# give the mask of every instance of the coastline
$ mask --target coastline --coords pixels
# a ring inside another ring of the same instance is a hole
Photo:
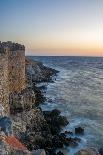
[[[52,77],[56,77],[59,72],[54,69],[44,66],[41,62],[35,61],[28,59],[26,59],[26,72],[27,84],[28,88],[23,91],[22,93],[24,96],[28,96],[25,98],[31,97],[33,101],[29,104],[27,100],[26,104],[23,108],[21,104],[19,105],[18,106],[18,101],[14,108],[13,106],[11,118],[6,122],[7,124],[9,120],[9,125],[12,127],[9,129],[6,125],[5,129],[6,127],[8,130],[6,134],[10,134],[12,133],[26,148],[28,150],[27,154],[31,153],[32,154],[36,154],[36,152],[45,151],[47,155],[63,155],[62,149],[66,147],[71,147],[73,148],[78,147],[80,140],[76,135],[80,134],[84,134],[85,130],[81,127],[75,128],[75,135],[73,132],[69,131],[68,130],[63,132],[62,130],[65,126],[69,124],[69,122],[66,117],[62,116],[60,111],[57,109],[47,111],[43,111],[39,106],[39,105],[44,103],[46,99],[44,95],[43,96],[43,92],[46,92],[46,89],[44,85],[38,86],[37,85],[42,83],[46,83],[48,84],[51,82],[55,82]],[[79,151],[76,155],[84,155],[82,149],[80,153]],[[88,155],[96,155],[97,150],[94,150],[94,152]],[[91,152],[91,149],[87,149],[83,151],[86,152]],[[22,155],[24,151],[22,149],[21,155]],[[15,155],[17,151],[14,149]],[[11,133],[10,132],[9,130],[13,130],[11,132]]]
[[[65,131],[65,133],[61,133],[65,135],[61,135],[65,137],[62,142],[63,146],[62,145],[60,146],[55,147],[57,148],[53,148],[49,150],[49,154],[53,155],[54,153],[54,155],[57,154],[63,154],[62,150],[64,146],[65,147],[70,147],[68,148],[72,147],[73,148],[78,147],[79,141],[80,143],[80,138],[78,138],[78,134],[80,134],[80,135],[86,132],[85,131],[83,128],[79,127],[77,128],[79,129],[73,129],[75,130],[75,134],[73,136],[73,133],[69,131]],[[97,151],[98,153],[98,150],[93,148],[84,148],[84,150],[82,150],[75,154],[78,155],[81,153],[82,153],[81,155],[83,154],[83,152],[84,151],[85,152],[86,152],[91,155],[94,153],[95,155]],[[47,119],[50,114],[50,111],[48,112],[49,111],[45,112],[44,111],[44,115],[46,112],[47,115]],[[56,151],[56,150],[60,150],[60,152],[58,151]],[[69,138],[66,137],[70,136],[69,137]],[[101,154],[101,153],[99,150],[100,154]],[[61,130],[62,132],[62,127]],[[57,139],[59,140],[58,137]],[[77,134],[76,132],[77,130]],[[56,152],[55,154],[55,150]],[[60,111],[59,112],[60,114]],[[48,119],[47,120],[48,122]],[[58,144],[58,141],[57,142]],[[48,152],[47,153],[48,155]]]
[[[39,130],[40,137],[39,135],[38,139],[40,139],[39,142],[34,142],[37,146],[37,148],[41,149],[45,149],[46,153],[51,155],[56,154],[56,152],[57,149],[63,149],[64,145],[67,146],[72,147],[76,147],[80,141],[80,138],[72,135],[74,134],[70,131],[66,131],[63,133],[62,131],[63,127],[64,127],[69,123],[66,117],[62,116],[60,111],[56,109],[48,111],[43,111],[41,110],[43,109],[39,108],[43,116],[45,121],[46,121],[46,124],[44,123],[42,128],[44,128],[40,130],[42,131]],[[38,62],[32,61],[33,67],[33,69],[35,65],[40,65],[42,72],[46,70],[48,72],[43,73],[43,79],[40,73],[39,71],[39,80],[34,80],[35,79],[37,79],[33,76],[31,76],[35,78],[33,80],[32,82],[36,81],[33,87],[34,92],[37,91],[37,101],[36,108],[38,109],[39,104],[43,104],[46,98],[43,96],[42,89],[44,90],[45,89],[44,85],[41,87],[36,87],[36,83],[46,83],[55,82],[52,80],[53,76],[56,76],[58,72],[54,69],[47,67],[45,67],[42,63]],[[84,131],[85,130],[80,127],[76,129],[75,128],[75,133],[78,134],[83,134]],[[57,154],[58,154],[61,152],[63,154],[60,150]],[[47,137],[45,141],[45,136]],[[34,133],[33,137],[35,135]],[[67,136],[68,134],[69,136],[69,137]],[[39,99],[38,97],[39,95]],[[22,141],[22,138],[21,139]]]

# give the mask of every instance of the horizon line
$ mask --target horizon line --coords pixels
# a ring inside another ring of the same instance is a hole
[[[103,58],[103,56],[98,56],[94,55],[96,56],[88,55],[89,56],[85,55],[27,55],[27,54],[24,56],[28,56],[41,57],[94,57]]]

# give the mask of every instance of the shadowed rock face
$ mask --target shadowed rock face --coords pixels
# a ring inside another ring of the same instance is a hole
[[[13,114],[20,113],[24,111],[28,111],[31,110],[33,105],[34,105],[35,101],[35,94],[33,90],[28,88],[27,88],[23,90],[19,93],[15,92],[10,94],[9,98],[10,100],[10,113]]]

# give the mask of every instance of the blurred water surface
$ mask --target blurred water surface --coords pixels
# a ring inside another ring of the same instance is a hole
[[[78,147],[72,149],[66,148],[66,150],[64,150],[66,155],[71,155],[79,149],[83,147],[89,146],[98,147],[103,147],[103,58],[89,57],[49,57],[42,56],[44,57],[39,57],[35,56],[37,57],[32,57],[33,59],[41,61],[46,65],[60,71],[60,73],[58,74],[56,82],[48,85],[47,94],[46,93],[47,99],[48,99],[44,105],[42,105],[42,109],[48,110],[52,109],[57,108],[61,110],[63,115],[67,116],[67,117],[70,122],[70,126],[69,124],[66,128],[69,130],[74,130],[74,126],[75,127],[79,125],[84,127],[85,129],[85,133],[81,138],[82,140]]]

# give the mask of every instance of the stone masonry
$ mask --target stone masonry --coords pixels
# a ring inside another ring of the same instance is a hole
[[[3,106],[6,113],[9,113],[9,84],[8,81],[9,83],[8,78],[8,58],[4,53],[0,53],[0,104]]]
[[[10,93],[17,92],[19,92],[25,88],[25,51],[23,50],[18,50],[14,51],[9,51],[8,56],[8,70],[9,74],[8,72],[9,84],[9,89]]]
[[[25,84],[25,47],[22,45],[15,43],[13,43],[9,41],[10,42],[0,42],[0,105],[2,105],[6,114],[9,114],[9,98],[10,94],[16,93],[20,93],[26,87]]]

